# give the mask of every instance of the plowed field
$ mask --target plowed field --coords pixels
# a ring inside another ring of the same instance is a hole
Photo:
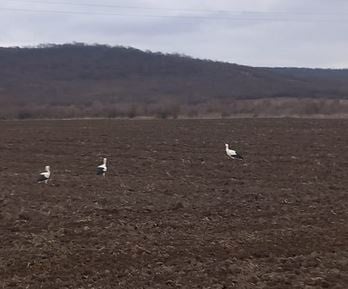
[[[348,288],[348,120],[235,119],[237,120],[115,121],[110,120],[0,122],[0,288],[69,288],[73,289],[146,288],[299,288]],[[35,180],[46,164],[51,166],[52,178],[48,184],[37,184]],[[226,142],[245,156],[243,161],[228,159],[224,152]],[[103,155],[108,158],[108,172],[106,177],[96,176],[95,167],[101,163]]]

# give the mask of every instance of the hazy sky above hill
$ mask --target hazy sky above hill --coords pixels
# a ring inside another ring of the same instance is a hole
[[[154,51],[182,53],[196,57],[256,66],[286,66],[348,68],[348,0],[342,0],[175,0],[103,0],[97,1],[85,0],[0,0],[0,46],[15,46],[34,45],[42,43],[55,43],[80,42],[130,46]]]

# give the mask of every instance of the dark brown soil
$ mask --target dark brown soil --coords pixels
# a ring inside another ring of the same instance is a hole
[[[73,289],[144,288],[307,288],[347,288],[348,280],[348,208],[348,120],[336,120],[243,119],[237,120],[116,121],[62,121],[0,122],[0,288],[69,288]],[[48,185],[34,183],[38,173],[48,164],[52,169],[52,179]],[[246,158],[241,162],[228,159],[223,150],[226,141]],[[95,175],[95,168],[101,161],[102,156],[109,157],[109,172],[105,178]]]

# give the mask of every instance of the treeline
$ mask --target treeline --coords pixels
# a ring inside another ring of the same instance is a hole
[[[131,117],[146,116],[164,118],[175,118],[181,116],[194,117],[212,115],[227,117],[235,114],[262,115],[348,114],[346,102],[348,98],[348,70],[303,69],[283,68],[256,68],[227,63],[195,59],[183,55],[155,53],[128,47],[112,47],[104,45],[86,45],[81,43],[59,45],[47,44],[36,47],[18,48],[0,48],[0,119],[17,118],[61,118],[84,117]]]
[[[146,117],[164,119],[191,118],[204,118],[209,117],[214,118],[247,117],[300,117],[313,116],[326,117],[330,116],[339,117],[348,117],[348,99],[314,99],[274,98],[272,99],[234,100],[227,103],[218,102],[187,106],[176,103],[166,103],[153,105],[135,104],[128,104],[109,106],[99,102],[95,102],[89,106],[70,105],[58,106],[52,106],[48,104],[40,105],[29,105],[23,106],[19,109],[15,107],[0,110],[0,119],[4,120],[9,119],[37,119],[56,118],[60,119],[79,118],[141,118]]]

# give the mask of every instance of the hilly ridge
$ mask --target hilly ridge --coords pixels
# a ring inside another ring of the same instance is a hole
[[[193,111],[197,114],[215,112],[235,113],[242,100],[248,102],[275,99],[290,99],[297,101],[311,98],[315,103],[329,101],[337,106],[348,99],[348,70],[292,68],[258,68],[228,63],[197,59],[182,55],[157,53],[126,47],[112,47],[104,45],[86,45],[81,43],[58,45],[43,45],[31,48],[0,48],[0,118],[15,117],[25,118],[30,117],[128,116],[132,117],[136,115],[173,114],[189,113]]]

